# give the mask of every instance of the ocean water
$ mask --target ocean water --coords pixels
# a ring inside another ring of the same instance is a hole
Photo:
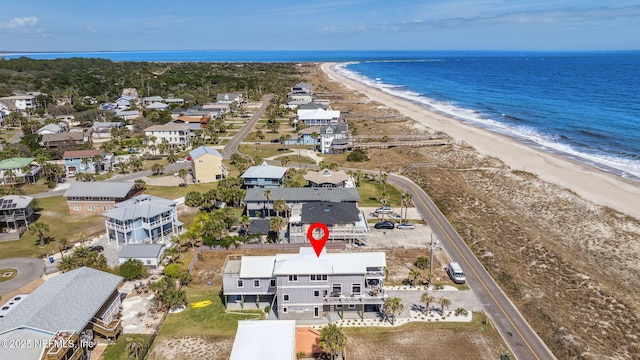
[[[25,56],[38,59],[68,58],[72,57],[105,58],[115,61],[196,62],[336,62],[338,71],[351,78],[389,93],[418,103],[430,109],[451,115],[459,120],[503,134],[532,146],[567,157],[640,182],[640,51],[626,52],[453,52],[418,51],[125,51],[116,52],[0,54],[0,58],[10,59]]]
[[[336,68],[342,74],[391,94],[419,103],[426,107],[452,116],[459,120],[503,134],[534,147],[570,158],[628,178],[640,181],[640,52],[619,53],[557,53],[431,54],[408,61],[360,61],[339,64]]]

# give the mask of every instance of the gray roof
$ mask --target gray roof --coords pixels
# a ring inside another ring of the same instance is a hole
[[[33,202],[33,197],[26,196],[10,195],[6,195],[0,198],[0,210],[11,209],[23,209],[29,206]]]
[[[219,151],[213,148],[205,146],[201,146],[197,148],[190,151],[189,154],[194,160],[206,154],[209,154],[222,158],[222,156]]]
[[[121,126],[123,124],[120,122],[94,122],[92,126],[92,129],[109,128]]]
[[[38,129],[36,132],[39,133],[46,130],[56,133],[60,132],[61,131],[61,127],[59,125],[55,124],[48,124]]]
[[[54,332],[61,330],[72,330],[79,333],[86,327],[90,320],[94,317],[117,288],[124,278],[112,274],[86,267],[82,267],[59,275],[46,281],[5,316],[0,322],[0,333],[15,328],[25,326],[40,329],[45,331]]]
[[[84,131],[80,130],[82,131],[76,132],[68,132],[48,134],[42,134],[42,141],[43,143],[68,140],[73,141],[84,140]]]
[[[279,179],[283,177],[288,169],[285,167],[275,166],[269,165],[264,161],[263,164],[258,166],[252,166],[241,175],[242,178],[256,178],[275,179]]]
[[[268,234],[270,230],[270,220],[268,219],[252,219],[249,225],[249,227],[247,231],[248,234],[256,234],[260,233],[264,234]]]
[[[103,214],[103,216],[121,221],[130,220],[134,220],[140,218],[144,218],[148,219],[168,211],[171,211],[177,202],[149,195],[140,195],[133,198],[115,205],[116,208],[108,211]]]
[[[309,110],[316,109],[322,109],[326,110],[330,107],[324,105],[313,102],[309,102],[297,107],[300,109],[305,109]]]
[[[165,100],[160,96],[150,96],[148,97],[143,98],[144,101],[149,102],[157,102]]]
[[[127,195],[135,185],[134,183],[120,182],[72,182],[63,197],[98,197],[121,198],[125,198]]]
[[[328,225],[345,224],[355,222],[359,220],[359,212],[355,203],[339,202],[315,202],[311,203],[306,203],[302,205],[301,218],[302,223],[307,224],[318,222]]]
[[[136,244],[132,245],[123,245],[119,253],[119,258],[158,258],[162,254],[164,246],[163,244]]]
[[[26,341],[31,341],[31,344],[38,343],[45,343],[54,336],[54,333],[46,332],[38,329],[26,328],[23,327],[11,330],[0,334],[0,342],[4,344],[11,344],[13,343],[22,344]],[[40,360],[42,357],[43,348],[38,346],[12,347],[7,346],[2,348],[2,359],[21,360]]]
[[[360,198],[357,188],[346,188],[329,187],[325,188],[278,188],[268,189],[271,191],[270,200],[282,199],[288,202],[307,202],[316,201],[339,202],[357,202]],[[249,202],[266,201],[264,194],[265,189],[259,188],[252,188],[247,190],[245,198],[245,202]]]

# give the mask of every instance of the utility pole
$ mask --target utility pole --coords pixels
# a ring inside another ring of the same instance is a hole
[[[430,249],[430,264],[429,283],[429,287],[431,284],[433,273],[433,251],[438,247],[439,243],[436,239],[435,243],[433,240],[433,233],[431,234]]]

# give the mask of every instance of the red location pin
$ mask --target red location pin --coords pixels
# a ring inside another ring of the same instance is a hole
[[[325,224],[316,222],[316,223],[311,224],[307,232],[307,236],[318,258],[319,257],[326,243],[329,236],[329,229]],[[321,229],[323,233],[322,237],[319,239],[315,239],[313,232],[317,229]]]

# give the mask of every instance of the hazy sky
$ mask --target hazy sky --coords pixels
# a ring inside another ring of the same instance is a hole
[[[273,0],[232,0],[223,1],[203,0],[157,1],[139,0],[33,0],[29,1],[1,0],[0,23],[0,51],[82,51],[105,50],[615,50],[640,49],[640,0],[484,0],[422,0],[418,1],[338,0],[311,0],[295,1]]]

